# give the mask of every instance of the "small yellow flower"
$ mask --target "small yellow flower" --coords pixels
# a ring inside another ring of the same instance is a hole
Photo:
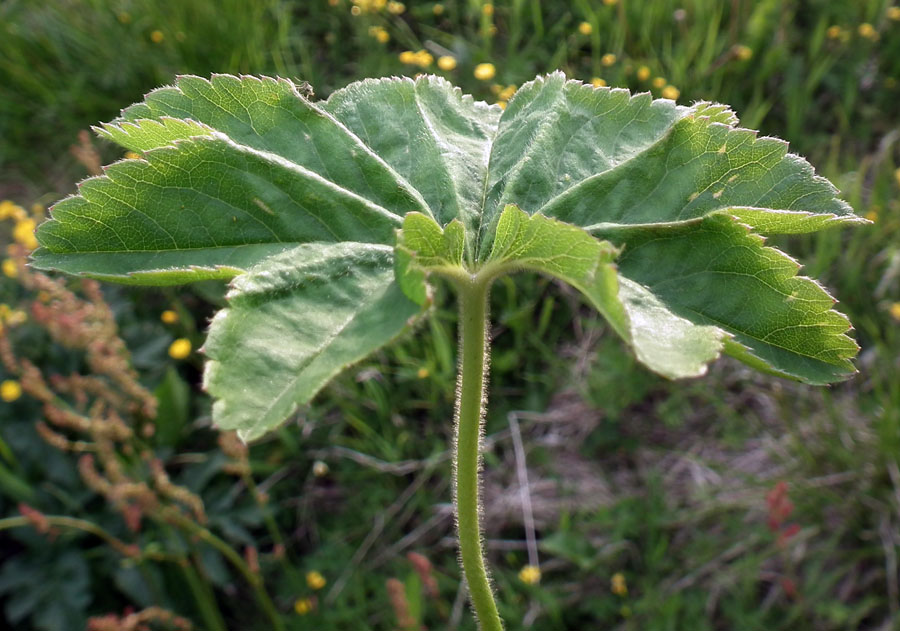
[[[646,81],[650,76],[651,72],[648,66],[640,66],[637,71],[636,75],[639,81]]]
[[[887,9],[886,16],[887,14],[888,19],[896,21],[900,21],[900,6],[892,6]]]
[[[417,377],[420,379],[424,379],[430,376],[430,372],[427,368],[423,367],[422,367],[418,369],[417,373]]]
[[[370,36],[374,37],[380,43],[386,43],[390,40],[390,36],[386,29],[380,26],[371,26],[368,31]]]
[[[0,385],[0,399],[6,402],[13,402],[22,396],[22,389],[20,383],[15,380],[4,380]]]
[[[446,71],[448,72],[454,70],[457,66],[457,61],[453,56],[445,55],[439,57],[437,61],[437,65],[442,71]]]
[[[517,85],[511,84],[503,88],[498,91],[497,95],[499,100],[507,101],[513,97],[517,89]]]
[[[861,23],[858,28],[858,32],[861,37],[868,39],[872,41],[876,41],[879,39],[879,35],[875,28],[871,24],[867,23]]]
[[[406,6],[401,2],[392,1],[387,3],[387,8],[388,12],[394,15],[399,15],[405,12]]]
[[[503,101],[501,100],[496,102],[496,104],[503,110],[505,110],[507,106],[507,101]]]
[[[35,249],[38,245],[34,232],[36,224],[34,220],[29,218],[18,220],[12,232],[14,240],[23,245],[30,250]]]
[[[879,216],[877,210],[873,209],[871,210],[870,210],[866,213],[865,218],[872,222],[877,222]]]
[[[677,100],[680,95],[680,91],[676,87],[671,85],[666,85],[663,89],[661,93],[663,98],[674,100]]]
[[[160,318],[161,321],[166,324],[175,324],[179,319],[178,314],[173,310],[166,310],[161,313]]]
[[[583,21],[578,25],[578,30],[582,35],[587,36],[591,35],[592,31],[592,26],[589,22]]]
[[[422,68],[427,68],[433,63],[434,59],[432,55],[423,49],[424,50],[417,51],[416,55],[416,59],[415,63]]]
[[[606,53],[608,54],[603,55],[600,60],[602,65],[607,67],[611,66],[615,63],[617,59],[616,55],[610,53]]]
[[[435,16],[439,16],[443,14],[444,12],[444,8],[443,4],[435,4],[433,7],[433,12]]]
[[[841,27],[837,25],[831,25],[826,31],[826,36],[830,39],[839,39],[841,36],[843,31]]]
[[[127,24],[131,22],[131,15],[127,12],[122,12],[118,13],[117,17],[120,23],[125,24]]]
[[[607,86],[607,82],[603,79],[599,77],[592,77],[591,82],[592,86],[596,88],[600,87],[604,87]]]
[[[168,351],[169,356],[177,360],[181,360],[186,358],[191,354],[192,346],[190,340],[183,338],[178,338],[170,344]]]
[[[891,317],[900,322],[900,302],[895,302],[890,306],[889,311]]]
[[[618,0],[603,0],[603,4],[610,6],[617,4]]]
[[[520,571],[518,576],[521,581],[529,585],[534,585],[540,582],[541,578],[541,572],[538,567],[531,565],[525,565]]]
[[[4,275],[12,279],[17,278],[19,270],[18,271],[18,266],[13,259],[4,259],[0,266]]]
[[[416,53],[412,51],[404,51],[399,54],[398,58],[401,63],[405,64],[412,65],[416,63]]]
[[[152,42],[157,44],[161,43],[164,39],[164,33],[160,30],[155,30],[150,34],[150,38]]]
[[[300,598],[295,601],[294,606],[295,612],[299,615],[306,615],[311,612],[314,608],[313,602],[308,598]]]
[[[624,576],[621,572],[614,574],[611,578],[611,591],[616,595],[623,597],[627,595],[628,591],[626,581]]]
[[[491,63],[481,63],[476,66],[473,73],[475,78],[484,81],[492,80],[496,74],[495,66]]]
[[[659,89],[663,88],[667,82],[664,77],[655,77],[651,83],[654,88]]]
[[[738,44],[733,47],[733,52],[736,58],[742,61],[746,61],[752,58],[753,54],[753,50],[749,47],[741,44]]]
[[[494,15],[494,5],[491,3],[485,3],[482,7],[482,12],[484,16],[490,17]]]
[[[326,584],[326,579],[317,571],[311,571],[306,574],[306,580],[307,584],[311,589],[315,590],[319,590],[323,588]]]
[[[326,476],[329,472],[329,468],[328,464],[320,460],[316,460],[313,464],[312,468],[312,472],[314,476],[320,478]]]
[[[0,220],[3,220],[13,216],[14,209],[16,208],[16,205],[12,202],[8,200],[3,200],[0,204]]]

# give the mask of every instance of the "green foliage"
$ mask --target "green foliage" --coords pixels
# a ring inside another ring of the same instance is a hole
[[[850,375],[857,346],[845,335],[850,323],[831,308],[833,301],[814,281],[795,276],[799,266],[752,232],[795,233],[860,221],[836,195],[836,189],[782,143],[737,127],[737,117],[724,106],[703,102],[687,107],[622,90],[596,89],[554,74],[523,86],[504,112],[472,100],[439,78],[367,80],[351,85],[317,105],[291,81],[216,75],[211,80],[182,76],[173,87],[161,88],[97,131],[144,157],[113,164],[103,176],[82,182],[78,194],[54,206],[52,220],[40,226],[34,265],[129,283],[164,284],[240,275],[229,295],[232,306],[212,322],[205,384],[218,401],[213,414],[218,425],[255,439],[278,425],[345,366],[357,361],[398,335],[427,303],[426,274],[495,276],[518,268],[549,274],[578,288],[633,348],[639,361],[668,377],[696,376],[723,351],[757,368],[812,383],[827,383]],[[394,275],[393,231],[401,227],[396,281]]]

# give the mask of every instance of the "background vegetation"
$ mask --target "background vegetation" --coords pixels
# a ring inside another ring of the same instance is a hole
[[[453,396],[455,312],[440,306],[424,337],[404,341],[347,373],[279,433],[247,450],[209,427],[210,402],[198,388],[203,330],[223,298],[220,284],[138,291],[43,277],[25,269],[30,230],[51,202],[120,151],[77,134],[180,73],[270,73],[308,81],[320,97],[360,77],[437,72],[488,102],[504,101],[533,75],[561,67],[569,76],[686,101],[706,99],[730,103],[747,126],[791,140],[874,226],[779,241],[841,299],[862,347],[857,378],[826,390],[756,376],[734,362],[720,361],[703,380],[669,384],[639,369],[577,296],[539,277],[507,279],[495,290],[485,521],[500,602],[511,629],[900,630],[900,148],[900,9],[886,0],[643,0],[387,2],[383,0],[292,1],[8,0],[0,6],[0,201],[0,244],[5,250],[0,290],[0,627],[49,630],[166,628],[231,629],[474,629],[460,590],[450,505],[448,449]],[[535,563],[532,535],[542,573],[522,569]]]

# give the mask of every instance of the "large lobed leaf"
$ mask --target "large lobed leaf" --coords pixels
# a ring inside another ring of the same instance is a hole
[[[217,75],[208,80],[186,75],[123,111],[121,118],[96,130],[142,157],[115,163],[52,209],[52,219],[39,227],[34,265],[126,283],[166,284],[235,276],[228,309],[214,319],[210,332],[206,385],[217,401],[215,421],[250,438],[263,434],[312,397],[336,372],[392,339],[429,306],[428,277],[526,270],[551,275],[579,289],[650,369],[670,377],[697,376],[723,351],[761,370],[813,383],[826,383],[849,376],[857,345],[845,334],[850,326],[818,283],[798,275],[797,263],[765,244],[762,234],[806,232],[860,220],[806,161],[788,152],[786,143],[739,128],[736,116],[725,106],[702,102],[689,107],[618,89],[594,88],[555,73],[524,85],[504,110],[475,101],[439,78],[363,80],[318,101],[288,80]]]

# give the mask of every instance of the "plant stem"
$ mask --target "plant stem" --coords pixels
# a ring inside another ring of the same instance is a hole
[[[477,276],[457,282],[460,304],[459,334],[460,342],[459,381],[456,409],[456,448],[455,459],[457,520],[461,560],[471,601],[482,631],[502,631],[503,626],[499,616],[484,563],[480,524],[479,474],[481,461],[481,443],[484,416],[486,369],[488,361],[487,331],[488,323],[488,294],[492,278]]]

